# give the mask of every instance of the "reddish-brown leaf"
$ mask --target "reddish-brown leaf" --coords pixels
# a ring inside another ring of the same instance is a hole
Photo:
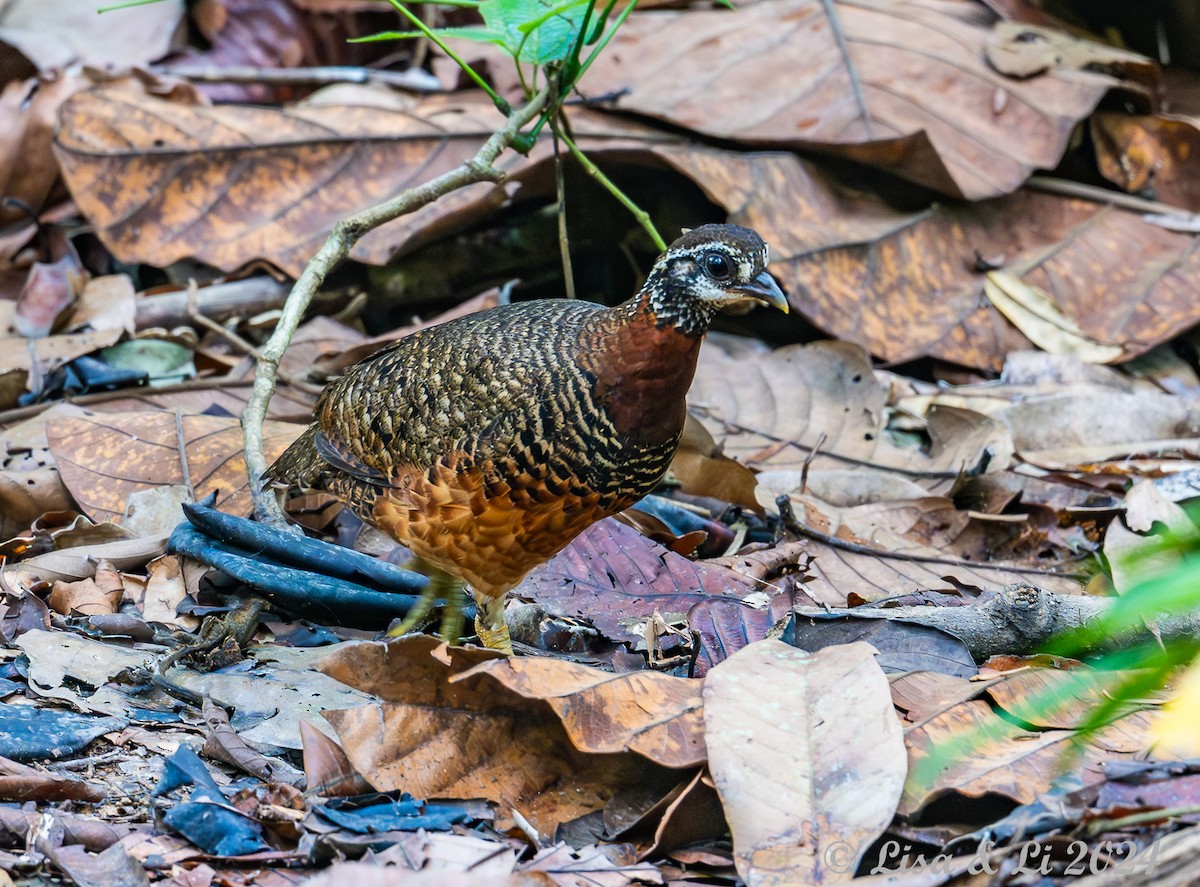
[[[1117,80],[1104,75],[1053,71],[1033,80],[1012,80],[989,66],[983,55],[989,31],[976,3],[922,0],[877,4],[807,0],[764,0],[732,9],[650,12],[633,16],[587,74],[584,85],[593,94],[618,94],[618,108],[656,117],[710,136],[760,145],[819,148],[880,167],[957,197],[980,199],[1014,191],[1034,169],[1056,167],[1074,127]]]

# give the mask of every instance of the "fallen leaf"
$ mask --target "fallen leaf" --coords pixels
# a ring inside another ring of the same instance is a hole
[[[0,756],[0,799],[7,802],[46,801],[74,801],[97,802],[103,800],[107,794],[103,787],[85,782],[68,775],[54,775]]]
[[[1002,256],[1002,268],[1019,273],[1025,283],[1052,294],[1060,312],[1090,340],[1122,348],[1126,358],[1139,355],[1197,323],[1196,305],[1184,295],[1200,276],[1200,256],[1190,235],[1170,232],[1126,211],[1084,200],[1025,189],[1009,196],[972,204],[950,203],[930,205],[923,214],[895,214],[896,224],[877,237],[854,240],[822,236],[818,241],[803,227],[799,238],[788,232],[788,217],[773,194],[760,195],[732,217],[755,225],[774,250],[771,268],[787,292],[792,306],[828,335],[860,344],[885,361],[900,363],[928,355],[972,367],[1000,369],[1007,353],[1029,349],[1029,340],[983,298],[984,272],[979,269],[978,256]],[[818,180],[809,187],[825,192],[833,185]]]
[[[560,844],[539,851],[532,859],[518,867],[520,873],[537,873],[546,877],[554,887],[622,887],[631,883],[652,884],[664,884],[663,876],[656,867],[648,863],[638,863],[627,847],[619,845],[601,845],[576,849]]]
[[[82,333],[53,335],[32,339],[13,334],[14,303],[0,300],[0,373],[19,370],[27,373],[34,369],[44,374],[74,359],[113,344],[120,338],[121,333],[117,330],[105,330]]]
[[[136,306],[136,294],[132,279],[123,273],[92,278],[84,286],[67,324],[68,329],[77,331],[86,329],[97,330],[118,330],[132,335],[135,328]]]
[[[711,347],[702,350],[693,386],[689,392],[689,405],[729,456],[744,464],[772,472],[760,480],[760,505],[763,485],[770,485],[769,499],[798,485],[802,477],[814,471],[890,469],[931,491],[949,490],[961,472],[978,466],[985,451],[990,451],[989,472],[1007,467],[1013,450],[1008,431],[1000,423],[962,409],[931,412],[927,421],[932,443],[928,453],[894,445],[885,432],[888,391],[875,376],[868,356],[860,347],[844,342],[818,342],[788,346],[753,357],[732,355]]]
[[[32,265],[17,300],[12,320],[12,330],[20,336],[32,339],[39,339],[48,336],[59,320],[73,304],[83,288],[86,274],[79,266],[78,257],[70,253],[51,263],[36,262]]]
[[[189,255],[229,271],[261,256],[296,277],[337,220],[448,171],[470,158],[496,127],[495,107],[477,97],[460,102],[434,96],[412,110],[382,109],[374,102],[282,108],[192,105],[164,101],[122,89],[101,89],[78,94],[63,107],[54,149],[80,210],[93,222],[104,245],[123,261],[168,265]],[[503,194],[492,181],[473,184],[367,234],[352,252],[356,259],[383,264],[418,231],[424,241],[444,231],[447,220],[468,207],[494,208]],[[497,168],[513,171],[532,162],[511,151],[497,160]],[[536,151],[544,159],[550,152],[548,133]]]
[[[401,788],[418,797],[486,798],[500,804],[499,816],[508,818],[515,809],[543,835],[550,836],[559,824],[602,809],[612,793],[626,786],[660,785],[664,792],[678,782],[678,774],[632,754],[588,754],[576,751],[562,724],[547,703],[523,698],[484,674],[450,680],[477,663],[497,657],[492,651],[447,647],[426,636],[411,636],[384,644],[358,644],[319,664],[325,671],[378,694],[387,701],[327,714],[353,767],[382,792]]]
[[[591,526],[548,563],[532,571],[515,590],[515,595],[531,598],[552,611],[588,619],[603,633],[618,642],[644,638],[645,623],[656,611],[668,619],[684,615],[694,604],[707,599],[742,599],[764,587],[720,564],[692,561],[666,549],[611,518]]]
[[[811,655],[771,639],[748,646],[711,670],[705,680],[704,697],[709,763],[731,829],[738,872],[748,886],[849,881],[861,856],[891,822],[904,783],[906,762],[900,723],[893,708],[886,678],[875,662],[873,647],[859,643],[829,648]],[[830,847],[848,846],[845,858],[830,855]]]
[[[243,454],[243,438],[239,419],[199,415],[181,415],[166,411],[145,413],[93,414],[51,422],[46,432],[64,483],[82,508],[94,519],[119,518],[125,513],[130,494],[162,486],[190,485],[199,499],[215,491],[218,507],[231,513],[246,514],[252,509]],[[278,457],[303,428],[289,423],[267,422],[264,427],[264,445],[268,462]],[[183,474],[181,445],[186,448],[187,478]]]
[[[995,69],[1010,76],[1023,79],[1051,71],[1101,71],[1141,82],[1149,89],[1157,88],[1160,75],[1157,67],[1150,59],[1110,44],[1081,38],[1061,29],[1024,21],[1014,22],[1002,21],[995,24],[987,40],[986,59]]]
[[[1028,668],[1017,671],[989,684],[985,692],[1000,708],[1021,722],[1043,728],[1073,729],[1082,725],[1093,710],[1111,698],[1120,684],[1131,677],[1127,672],[1098,670],[1081,667],[1067,670],[1048,668]]]
[[[613,753],[630,750],[664,766],[679,768],[701,765],[705,759],[700,681],[647,671],[613,674],[570,662],[536,658],[510,658],[483,662],[450,679],[454,682],[483,674],[525,698],[545,700],[558,716],[577,750],[593,753]]]
[[[149,576],[145,586],[143,598],[141,602],[142,616],[145,621],[177,625],[187,630],[195,630],[199,623],[195,616],[178,616],[177,608],[187,595],[179,558],[167,555],[156,559],[148,564]]]
[[[867,163],[957,197],[975,200],[1012,192],[1036,169],[1057,167],[1074,127],[1118,80],[1100,74],[1051,71],[1035,81],[1015,81],[995,71],[983,58],[989,35],[975,4],[915,0],[881,5],[841,2],[825,4],[804,0],[769,0],[732,9],[635,13],[589,70],[584,85],[590,95],[620,95],[617,108],[658,118],[712,137],[763,146],[818,149]]]
[[[1023,282],[1018,275],[1008,271],[988,271],[983,293],[996,308],[1037,346],[1050,353],[1068,355],[1089,363],[1117,363],[1124,353],[1122,348],[1092,340],[1085,336],[1079,326],[1064,315],[1047,292]]]
[[[1172,449],[1192,453],[1200,452],[1200,405],[1193,399],[1149,392],[1105,392],[1086,391],[1021,399],[996,416],[1010,429],[1019,455],[1026,462],[1045,468],[1068,468],[1143,453],[1157,453]]]
[[[49,607],[62,615],[96,615],[116,612],[124,593],[124,586],[119,576],[110,565],[102,563],[97,569],[95,576],[72,582],[59,581],[55,582],[48,601]]]
[[[800,524],[828,539],[804,537],[804,550],[812,559],[807,571],[812,575],[804,584],[804,591],[820,604],[845,607],[848,596],[854,595],[865,601],[875,601],[927,590],[952,591],[958,587],[995,588],[1030,576],[1028,567],[959,559],[909,533],[915,525],[904,528],[904,523],[890,525],[877,519],[881,512],[878,505],[839,509],[808,496],[793,493],[790,498]],[[1079,581],[1039,567],[1034,569],[1038,586],[1060,593],[1079,593]],[[891,517],[919,516],[921,509],[917,503],[898,503]]]
[[[59,177],[58,165],[50,149],[59,107],[71,94],[89,84],[85,77],[60,71],[48,71],[40,76],[6,83],[0,95],[0,191],[14,202],[13,206],[0,206],[0,228],[25,220],[29,225],[26,236],[9,240],[0,236],[0,262],[7,263],[33,232],[34,226],[20,206],[29,207],[36,213],[43,207]]]
[[[148,8],[119,8],[100,15],[94,7],[81,5],[69,0],[15,0],[0,7],[0,39],[21,52],[41,70],[64,69],[75,63],[84,63],[102,68],[107,65],[126,67],[156,61],[167,53],[173,36],[184,15],[184,0],[171,0],[153,4]]]

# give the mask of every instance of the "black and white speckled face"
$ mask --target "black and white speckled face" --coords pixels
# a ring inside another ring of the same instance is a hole
[[[658,259],[647,280],[645,288],[659,324],[673,324],[689,335],[702,335],[716,313],[723,309],[750,304],[765,304],[787,311],[787,302],[779,288],[765,271],[769,258],[769,247],[755,231],[732,225],[705,225],[685,233]]]

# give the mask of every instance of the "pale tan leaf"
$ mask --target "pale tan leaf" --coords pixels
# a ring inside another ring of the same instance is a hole
[[[900,723],[892,704],[888,683],[869,644],[857,643],[827,648],[813,655],[770,639],[747,646],[711,670],[705,679],[704,700],[710,768],[731,828],[738,872],[749,887],[850,881],[858,858],[891,822],[905,778],[906,762]],[[848,842],[855,858],[833,871],[827,851],[832,844]]]
[[[117,9],[101,14],[96,6],[67,0],[13,0],[0,6],[0,39],[18,49],[41,70],[62,69],[80,62],[101,67],[108,65],[127,67],[157,60],[167,53],[176,30],[184,16],[184,0],[168,0],[144,6]]]
[[[992,304],[1037,346],[1050,353],[1071,356],[1088,363],[1116,363],[1125,353],[1121,347],[1095,341],[1085,336],[1078,325],[1064,315],[1046,292],[1038,287],[1027,284],[1016,274],[1009,271],[989,271],[984,286],[984,293]]]

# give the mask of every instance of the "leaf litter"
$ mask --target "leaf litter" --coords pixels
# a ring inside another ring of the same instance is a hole
[[[572,884],[825,883],[878,869],[891,843],[916,842],[925,853],[982,847],[976,824],[990,823],[1010,854],[1108,834],[1146,848],[1166,834],[1153,812],[1187,804],[1195,767],[1158,737],[1180,734],[1156,695],[1121,708],[1098,732],[1080,733],[1088,714],[1136,671],[1042,657],[992,626],[1029,608],[1040,627],[1096,609],[1132,585],[1120,557],[1163,529],[1188,530],[1200,425],[1197,412],[1194,122],[1157,104],[1161,65],[1053,23],[1000,20],[1001,4],[912,2],[893,5],[767,0],[739,8],[638,11],[584,81],[590,106],[568,109],[580,147],[665,221],[723,218],[757,228],[774,247],[772,268],[801,319],[771,328],[748,316],[706,344],[689,401],[693,420],[662,497],[590,529],[516,590],[526,655],[510,660],[418,633],[400,638],[273,613],[244,657],[214,650],[214,671],[157,667],[208,614],[227,610],[239,585],[221,570],[166,548],[183,506],[214,492],[223,512],[250,512],[239,426],[254,351],[282,302],[273,274],[296,275],[339,217],[458,164],[497,123],[490,101],[473,92],[412,98],[376,86],[340,88],[291,102],[303,90],[260,83],[194,87],[161,70],[127,76],[58,69],[37,40],[12,39],[28,69],[3,73],[0,184],[26,208],[0,207],[0,506],[4,565],[0,575],[0,798],[39,808],[0,807],[0,870],[54,872],[80,883],[178,884],[421,883]],[[547,294],[557,281],[552,148],[545,138],[526,156],[506,156],[508,182],[465,189],[367,236],[342,282],[294,337],[267,430],[268,459],[304,427],[318,382],[415,327],[512,298],[507,265],[422,266],[428,255],[520,256],[517,298]],[[376,27],[355,4],[256,10],[231,2],[189,13],[211,44],[180,56],[272,66],[346,62],[352,50],[315,41],[331,14],[349,34]],[[602,200],[568,199],[565,213],[582,268],[623,244],[618,280],[653,253]],[[407,553],[343,517],[328,498],[291,501],[307,531],[403,564]],[[149,41],[89,37],[80,58],[160,59],[180,9],[164,3]],[[1085,166],[1128,194],[1029,176]],[[1061,800],[1059,825],[1028,827],[1027,811]],[[54,24],[53,12],[18,2],[0,13]],[[269,46],[243,41],[252,20],[280,37]],[[98,240],[65,236],[68,220],[86,221]],[[155,385],[122,388],[121,371]]]

